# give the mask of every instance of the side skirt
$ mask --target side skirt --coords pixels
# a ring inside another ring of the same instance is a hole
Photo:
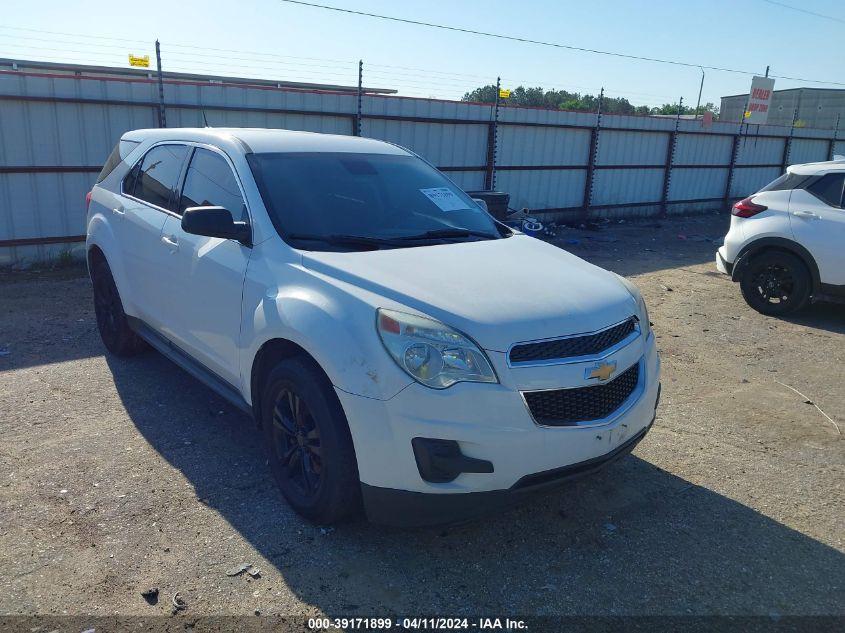
[[[253,415],[252,407],[246,402],[238,391],[232,386],[157,332],[140,319],[127,315],[127,319],[131,328],[143,339],[158,351],[178,366],[211,389],[230,403],[251,416]]]

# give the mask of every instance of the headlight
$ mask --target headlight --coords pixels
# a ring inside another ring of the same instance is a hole
[[[638,309],[638,318],[640,322],[642,331],[647,338],[651,331],[651,325],[648,310],[645,301],[641,295],[637,297]]]
[[[627,279],[619,275],[617,276],[635,300],[637,304],[637,315],[643,335],[647,338],[651,331],[651,327],[647,307],[640,291],[637,286]]]
[[[400,368],[421,384],[438,389],[443,389],[461,381],[497,383],[497,378],[487,357],[473,341],[439,321],[390,310],[378,309],[377,314],[377,330],[385,348]]]

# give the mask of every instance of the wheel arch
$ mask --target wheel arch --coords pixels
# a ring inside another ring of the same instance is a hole
[[[314,365],[326,378],[331,383],[328,375],[320,364],[305,348],[291,340],[283,338],[272,338],[263,343],[254,356],[251,367],[249,383],[252,409],[256,422],[260,427],[261,421],[261,395],[264,381],[275,366],[283,360],[296,357],[306,359]]]
[[[767,237],[753,241],[742,248],[736,259],[736,263],[732,271],[732,281],[738,281],[743,270],[754,257],[764,252],[776,250],[787,252],[798,257],[806,266],[810,274],[812,285],[811,292],[816,293],[821,286],[820,275],[817,263],[810,252],[803,246],[795,241],[779,237]]]

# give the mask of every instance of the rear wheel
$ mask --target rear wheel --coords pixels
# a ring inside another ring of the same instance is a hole
[[[124,311],[121,300],[108,264],[104,261],[100,261],[91,268],[91,277],[93,285],[95,314],[99,333],[108,351],[117,356],[128,356],[136,354],[146,347],[145,343],[130,327]]]
[[[768,251],[754,256],[745,267],[740,279],[740,286],[744,298],[749,305],[762,314],[780,316],[793,313],[804,307],[809,299],[811,291],[811,278],[807,268],[803,261],[793,254],[781,251]]]
[[[262,430],[272,473],[285,498],[296,511],[309,520],[322,524],[334,523],[354,513],[360,505],[360,485],[355,455],[349,428],[336,394],[323,372],[310,359],[292,358],[281,361],[266,379],[261,401]]]

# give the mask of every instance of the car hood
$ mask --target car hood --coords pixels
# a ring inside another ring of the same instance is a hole
[[[303,252],[303,265],[314,272],[382,296],[462,331],[488,350],[505,351],[514,343],[593,331],[614,324],[636,313],[636,302],[615,275],[545,242],[523,235],[516,235],[511,238],[361,252]]]

